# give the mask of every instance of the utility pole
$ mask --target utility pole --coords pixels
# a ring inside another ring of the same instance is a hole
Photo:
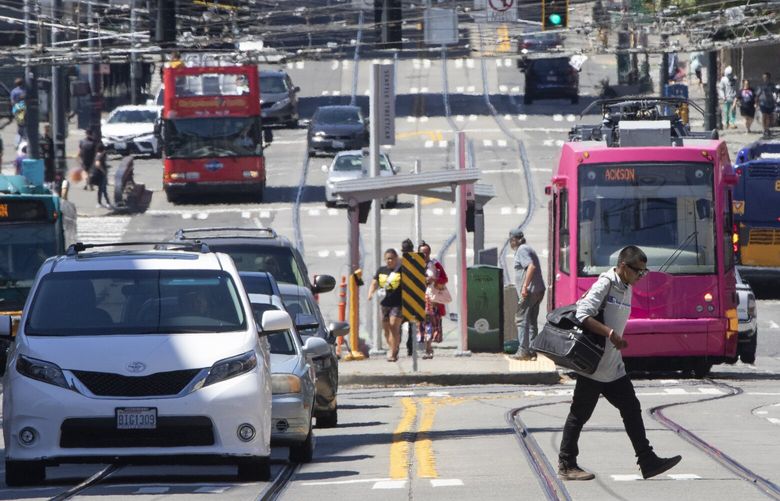
[[[90,118],[90,128],[93,132],[95,141],[100,141],[102,137],[101,128],[101,114],[103,105],[102,100],[102,77],[100,73],[100,63],[96,56],[99,45],[96,38],[100,36],[99,30],[90,30],[88,37],[88,46],[90,54],[91,67],[89,80],[91,93]],[[97,22],[98,17],[94,11],[93,2],[87,2],[87,12],[88,26],[98,26]]]
[[[36,68],[30,65],[30,53],[36,44],[33,39],[32,27],[31,0],[25,0],[24,5],[25,37],[25,41],[27,53],[25,60],[25,104],[26,108],[25,115],[25,130],[27,137],[27,147],[28,157],[34,159],[40,158],[39,143],[39,130],[38,93]]]
[[[65,140],[67,123],[66,119],[64,95],[64,83],[61,68],[55,60],[51,67],[51,109],[53,142],[54,148],[55,177],[58,181],[55,191],[59,192],[61,187],[60,183],[65,176],[67,170]],[[51,29],[51,46],[56,47],[61,38],[61,32],[58,27],[63,11],[63,0],[51,0],[51,18],[53,22]]]
[[[141,77],[137,60],[136,47],[136,34],[138,30],[137,23],[137,14],[138,0],[130,0],[130,25],[131,37],[130,68],[130,94],[131,104],[139,104],[140,98]]]
[[[706,97],[705,106],[705,129],[710,131],[717,129],[717,117],[718,99],[716,86],[718,71],[718,54],[716,50],[708,52],[707,75]]]

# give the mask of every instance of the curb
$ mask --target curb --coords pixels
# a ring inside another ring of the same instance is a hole
[[[340,374],[339,379],[340,385],[396,386],[427,384],[445,386],[482,385],[501,384],[518,385],[557,384],[562,380],[558,371],[552,372],[500,373],[483,374],[479,373],[459,373],[441,374],[419,373],[391,375],[385,374]]]

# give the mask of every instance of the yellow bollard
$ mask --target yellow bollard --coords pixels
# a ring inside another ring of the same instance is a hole
[[[349,322],[350,326],[349,343],[350,352],[344,357],[344,361],[361,360],[366,358],[359,350],[359,295],[358,288],[362,283],[362,269],[357,269],[350,275],[349,284]]]

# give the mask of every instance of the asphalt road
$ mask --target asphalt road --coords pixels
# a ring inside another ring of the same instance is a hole
[[[300,467],[281,498],[395,499],[424,498],[473,499],[542,498],[542,491],[506,419],[506,412],[531,404],[551,403],[519,412],[550,462],[554,462],[571,385],[563,384],[549,387],[387,388],[344,388],[340,395],[340,427],[319,431],[314,463]],[[523,78],[510,59],[446,61],[446,87],[451,94],[449,119],[444,112],[445,75],[440,58],[398,61],[397,91],[408,110],[396,120],[397,144],[388,151],[406,173],[418,159],[424,171],[454,165],[454,133],[464,131],[473,144],[475,162],[484,182],[495,186],[497,195],[485,208],[485,246],[503,248],[508,230],[525,219],[532,197],[537,202],[525,235],[547,265],[547,200],[544,193],[567,133],[601,76],[616,74],[613,57],[595,57],[583,66],[581,105],[555,100],[522,105]],[[322,166],[329,158],[305,158],[305,129],[276,129],[274,143],[267,149],[268,191],[264,204],[213,199],[207,203],[170,205],[161,190],[161,162],[150,158],[136,161],[136,178],[155,192],[148,212],[133,216],[115,216],[95,207],[94,194],[75,185],[72,198],[80,206],[79,234],[86,242],[168,238],[180,227],[267,225],[299,243],[312,273],[346,274],[347,268],[347,222],[345,209],[325,209]],[[757,365],[715,366],[712,377],[744,391],[734,397],[712,382],[680,379],[678,374],[636,381],[644,409],[677,401],[686,404],[668,409],[667,414],[758,474],[779,483],[780,460],[774,450],[780,424],[780,390],[780,294],[768,287],[758,300],[759,336]],[[714,500],[763,498],[760,491],[646,415],[650,438],[660,455],[684,454],[683,464],[668,474],[650,482],[636,481],[637,469],[617,412],[603,401],[583,436],[581,464],[598,475],[594,482],[565,485],[573,499],[690,499],[693,495]],[[258,498],[264,484],[236,484],[233,468],[169,467],[151,469],[125,468],[77,497],[164,499],[207,497],[238,500]],[[287,68],[309,105],[338,101],[352,93],[354,68],[352,60],[307,62]],[[69,466],[49,470],[47,486],[25,489],[0,488],[0,499],[49,499],[92,474],[99,466]],[[455,231],[455,217],[451,203],[425,199],[423,207],[423,237],[438,255]],[[412,197],[401,195],[399,207],[382,211],[382,247],[396,247],[413,232]],[[364,270],[373,270],[370,226],[362,226]],[[361,63],[355,94],[366,96],[370,61]],[[333,293],[320,296],[324,315],[335,320],[337,296]],[[731,152],[755,138],[737,131],[728,137]],[[454,246],[444,250],[444,267],[455,270]],[[494,116],[485,112],[485,94],[497,112]],[[68,141],[71,152],[80,134],[74,131]],[[529,167],[533,183],[528,187],[523,172]],[[13,144],[8,128],[2,132],[7,145]],[[285,450],[275,450],[275,457],[285,458]]]

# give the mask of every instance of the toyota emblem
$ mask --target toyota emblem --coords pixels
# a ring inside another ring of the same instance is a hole
[[[143,363],[139,361],[135,361],[127,363],[126,367],[129,372],[134,373],[139,373],[145,370],[147,366]]]

